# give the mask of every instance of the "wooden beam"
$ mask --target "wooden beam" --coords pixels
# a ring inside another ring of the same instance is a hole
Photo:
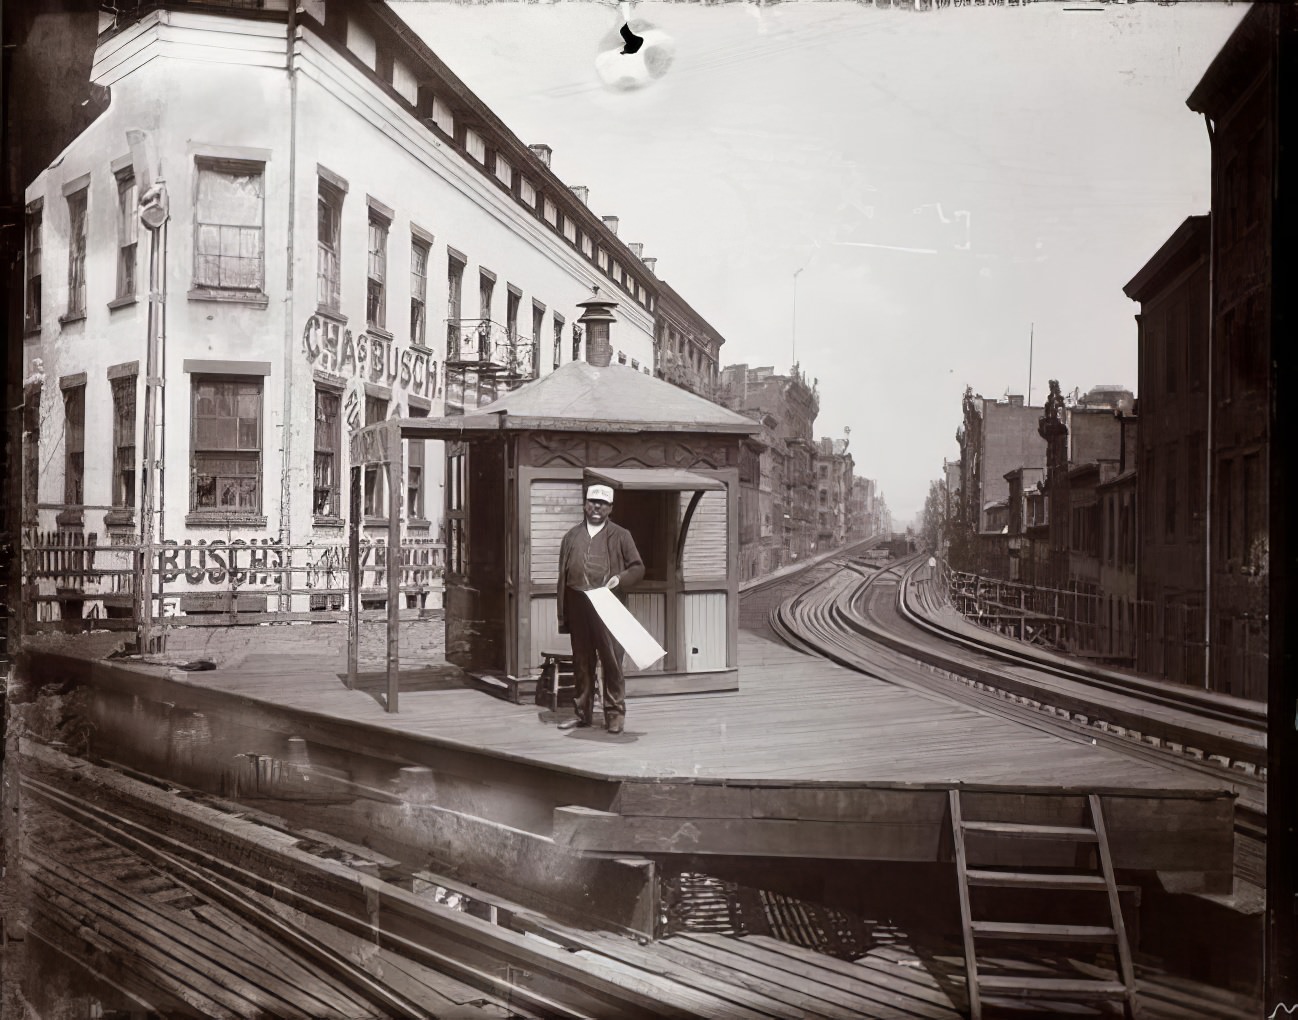
[[[348,652],[347,683],[348,689],[355,689],[358,667],[361,574],[360,557],[360,528],[361,524],[363,468],[353,460],[350,472],[348,555]]]

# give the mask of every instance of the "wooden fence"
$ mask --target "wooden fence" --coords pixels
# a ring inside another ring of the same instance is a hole
[[[349,556],[346,542],[284,545],[272,540],[214,540],[157,543],[153,551],[150,604],[156,624],[197,626],[347,619]],[[132,629],[140,624],[137,591],[143,575],[142,547],[137,540],[100,542],[97,533],[70,529],[47,531],[28,529],[22,534],[23,604],[29,630]],[[439,608],[443,588],[444,544],[420,537],[408,536],[401,543],[397,560],[403,615]],[[361,542],[361,610],[378,617],[386,607],[388,573],[392,558],[384,539]]]

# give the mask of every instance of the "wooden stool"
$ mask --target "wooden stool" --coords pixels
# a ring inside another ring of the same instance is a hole
[[[542,650],[541,677],[536,689],[536,704],[548,704],[552,711],[557,711],[560,699],[561,688],[575,693],[575,681],[572,652]]]

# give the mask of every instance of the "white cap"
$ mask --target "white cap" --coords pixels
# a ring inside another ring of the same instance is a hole
[[[614,500],[613,490],[610,486],[602,484],[591,484],[587,490],[585,499],[590,500],[600,500],[612,504]]]

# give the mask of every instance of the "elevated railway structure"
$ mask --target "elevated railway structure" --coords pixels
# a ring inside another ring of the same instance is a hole
[[[745,604],[789,602],[804,648],[835,635],[834,662],[748,631],[739,634],[739,690],[634,699],[624,734],[558,730],[565,709],[498,699],[451,667],[402,674],[402,713],[385,712],[379,685],[347,688],[337,655],[255,648],[210,670],[191,672],[162,663],[33,654],[33,667],[60,681],[59,739],[78,750],[78,761],[32,746],[23,791],[42,813],[26,866],[31,882],[61,887],[54,924],[74,950],[79,929],[118,936],[128,919],[103,913],[97,883],[151,918],[150,886],[182,913],[190,901],[160,878],[176,881],[233,931],[289,920],[312,929],[274,933],[293,950],[276,967],[299,976],[334,953],[366,965],[373,945],[411,963],[378,960],[488,1016],[503,1006],[522,1016],[853,1016],[945,1019],[1015,995],[1049,1003],[1160,1001],[1131,923],[1136,876],[1171,875],[1190,889],[1229,894],[1234,866],[1237,783],[1257,777],[1093,729],[952,679],[946,671],[844,627],[896,601],[904,572],[854,564],[852,551],[745,591]],[[1014,924],[984,911],[986,895],[1032,896],[1045,874],[1049,902],[1085,892],[1099,907],[1072,921],[1049,915]],[[419,996],[417,984],[367,986],[375,971],[361,965],[333,989],[359,1015],[407,1015],[381,995]],[[1205,1015],[1189,1004],[1208,995],[1169,975],[1165,1016]],[[1031,956],[998,947],[1039,935],[1085,943],[1086,958],[1061,941]],[[873,915],[923,928],[928,944],[884,937]],[[213,946],[184,943],[189,967]],[[218,963],[239,966],[227,940]],[[474,909],[447,911],[451,894]],[[869,675],[842,667],[852,654]],[[144,1002],[157,990],[130,986]]]
[[[1035,726],[1045,726],[1061,734],[1103,744],[1148,761],[1171,762],[1191,772],[1225,778],[1237,793],[1242,820],[1260,822],[1265,806],[1266,748],[1265,708],[1253,702],[1100,668],[987,633],[962,622],[934,590],[925,556],[915,556],[876,570],[849,556],[821,568],[821,578],[779,604],[772,615],[772,628],[785,640],[873,676],[947,696]]]

